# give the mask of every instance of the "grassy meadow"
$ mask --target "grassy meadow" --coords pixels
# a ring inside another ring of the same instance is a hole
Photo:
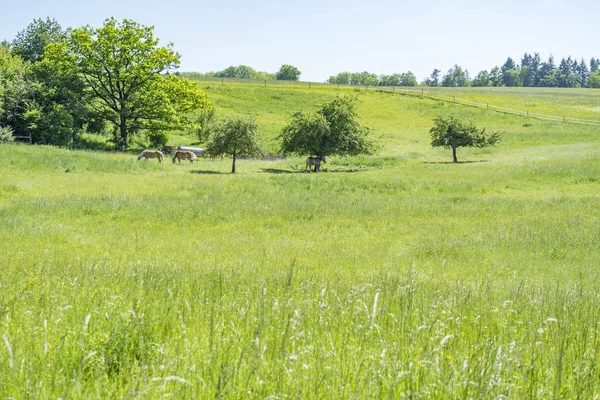
[[[132,154],[74,151],[41,146],[1,145],[0,189],[0,396],[18,398],[298,398],[597,398],[600,394],[600,207],[600,138],[598,128],[525,119],[406,96],[321,85],[263,86],[199,82],[222,115],[237,111],[254,113],[273,153],[277,153],[277,136],[292,111],[310,109],[342,93],[357,93],[361,122],[374,129],[382,148],[374,157],[329,158],[321,174],[305,173],[302,158],[277,161],[239,160],[237,175],[230,174],[230,160],[179,165],[137,162]],[[430,149],[428,132],[434,116],[451,112],[505,134],[498,148],[458,149],[459,164],[452,164],[450,150]],[[476,94],[517,106],[523,99],[508,90]],[[574,103],[585,106],[599,91],[568,91]]]

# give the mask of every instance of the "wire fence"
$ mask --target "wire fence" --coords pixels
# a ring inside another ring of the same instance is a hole
[[[600,120],[596,120],[563,116],[550,115],[537,113],[498,106],[492,104],[461,99],[454,96],[452,98],[433,95],[425,92],[423,88],[416,88],[412,89],[408,88],[390,87],[373,87],[373,90],[396,93],[413,97],[438,101],[465,106],[488,110],[504,114],[528,118],[532,118],[556,122],[572,123],[593,126],[600,126]]]

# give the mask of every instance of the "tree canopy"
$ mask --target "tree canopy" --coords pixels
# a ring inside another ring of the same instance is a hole
[[[430,129],[431,141],[432,147],[438,147],[451,148],[453,152],[453,162],[458,162],[456,153],[456,149],[460,147],[481,147],[494,146],[500,141],[502,136],[500,132],[494,132],[488,135],[485,128],[479,129],[471,122],[463,121],[452,116],[446,118],[439,116],[434,119],[434,126]]]
[[[282,141],[281,148],[284,153],[292,153],[300,155],[315,155],[319,156],[338,155],[348,155],[371,154],[376,147],[371,135],[370,129],[362,126],[359,122],[357,113],[355,109],[356,98],[348,96],[338,97],[333,100],[324,104],[315,112],[305,113],[301,111],[294,113],[280,135]]]
[[[278,72],[276,74],[276,78],[277,80],[281,80],[298,81],[301,74],[301,72],[298,68],[291,65],[285,64],[283,64],[280,68]]]
[[[40,19],[36,19],[25,29],[17,33],[16,37],[11,44],[11,49],[12,53],[19,56],[25,60],[35,63],[42,60],[46,46],[50,43],[60,42],[65,39],[67,34],[62,28],[60,24],[54,19],[46,18],[46,20]]]
[[[186,79],[181,79],[164,73],[179,66],[180,57],[169,44],[165,47],[159,47],[153,32],[153,27],[147,27],[126,19],[120,22],[112,18],[105,20],[103,27],[96,29],[88,26],[73,30],[65,41],[58,43],[50,43],[46,48],[45,60],[58,66],[64,74],[74,73],[84,81],[86,92],[86,103],[97,117],[114,125],[119,133],[118,141],[121,148],[127,148],[129,135],[144,129],[151,130],[181,128],[191,121],[186,119],[185,114],[194,110],[211,107],[206,94]]]
[[[0,45],[0,126],[10,126],[12,131],[17,135],[26,135],[26,122],[25,118],[26,114],[32,110],[31,100],[40,86],[32,79],[31,72],[31,63],[28,62],[17,56],[12,56],[7,45]]]
[[[236,161],[237,157],[252,157],[261,155],[263,152],[262,142],[255,117],[233,114],[217,122],[212,129],[212,136],[207,146],[207,153],[214,156],[222,154],[228,154],[232,156],[232,173],[236,173]]]

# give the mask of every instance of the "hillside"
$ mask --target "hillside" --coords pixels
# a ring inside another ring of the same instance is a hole
[[[311,110],[338,95],[350,94],[359,97],[358,110],[363,124],[374,129],[382,144],[381,155],[396,155],[417,152],[426,157],[438,151],[430,149],[428,132],[434,117],[451,113],[470,119],[478,125],[491,130],[501,130],[507,133],[499,151],[532,146],[596,141],[598,127],[542,120],[531,118],[520,118],[491,111],[442,102],[419,97],[420,89],[393,93],[361,88],[321,84],[301,84],[268,82],[264,87],[261,81],[232,81],[209,80],[197,82],[207,93],[216,106],[218,115],[226,115],[233,112],[254,114],[267,138],[271,152],[278,153],[277,136],[292,113],[299,110]],[[600,91],[587,89],[478,88],[425,88],[425,94],[445,98],[479,102],[520,111],[550,115],[560,118],[564,116],[600,121]],[[414,92],[417,96],[407,96]]]

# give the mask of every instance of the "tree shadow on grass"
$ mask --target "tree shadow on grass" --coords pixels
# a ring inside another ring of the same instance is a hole
[[[214,175],[229,174],[230,172],[213,171],[209,170],[192,170],[189,172],[193,174],[210,175]]]
[[[423,161],[424,164],[462,164],[481,163],[488,163],[492,161],[488,160],[468,160],[466,161],[460,161],[456,162],[456,163],[452,161],[442,162],[441,161],[439,162]]]
[[[288,174],[315,173],[314,171],[302,170],[279,169],[273,168],[261,168],[262,171],[266,173],[281,174]],[[324,169],[318,173],[346,173],[363,172],[364,170],[357,169],[335,170],[330,170]]]
[[[303,173],[306,171],[300,170],[281,169],[275,168],[261,168],[262,171],[266,173],[281,174],[294,174]]]

